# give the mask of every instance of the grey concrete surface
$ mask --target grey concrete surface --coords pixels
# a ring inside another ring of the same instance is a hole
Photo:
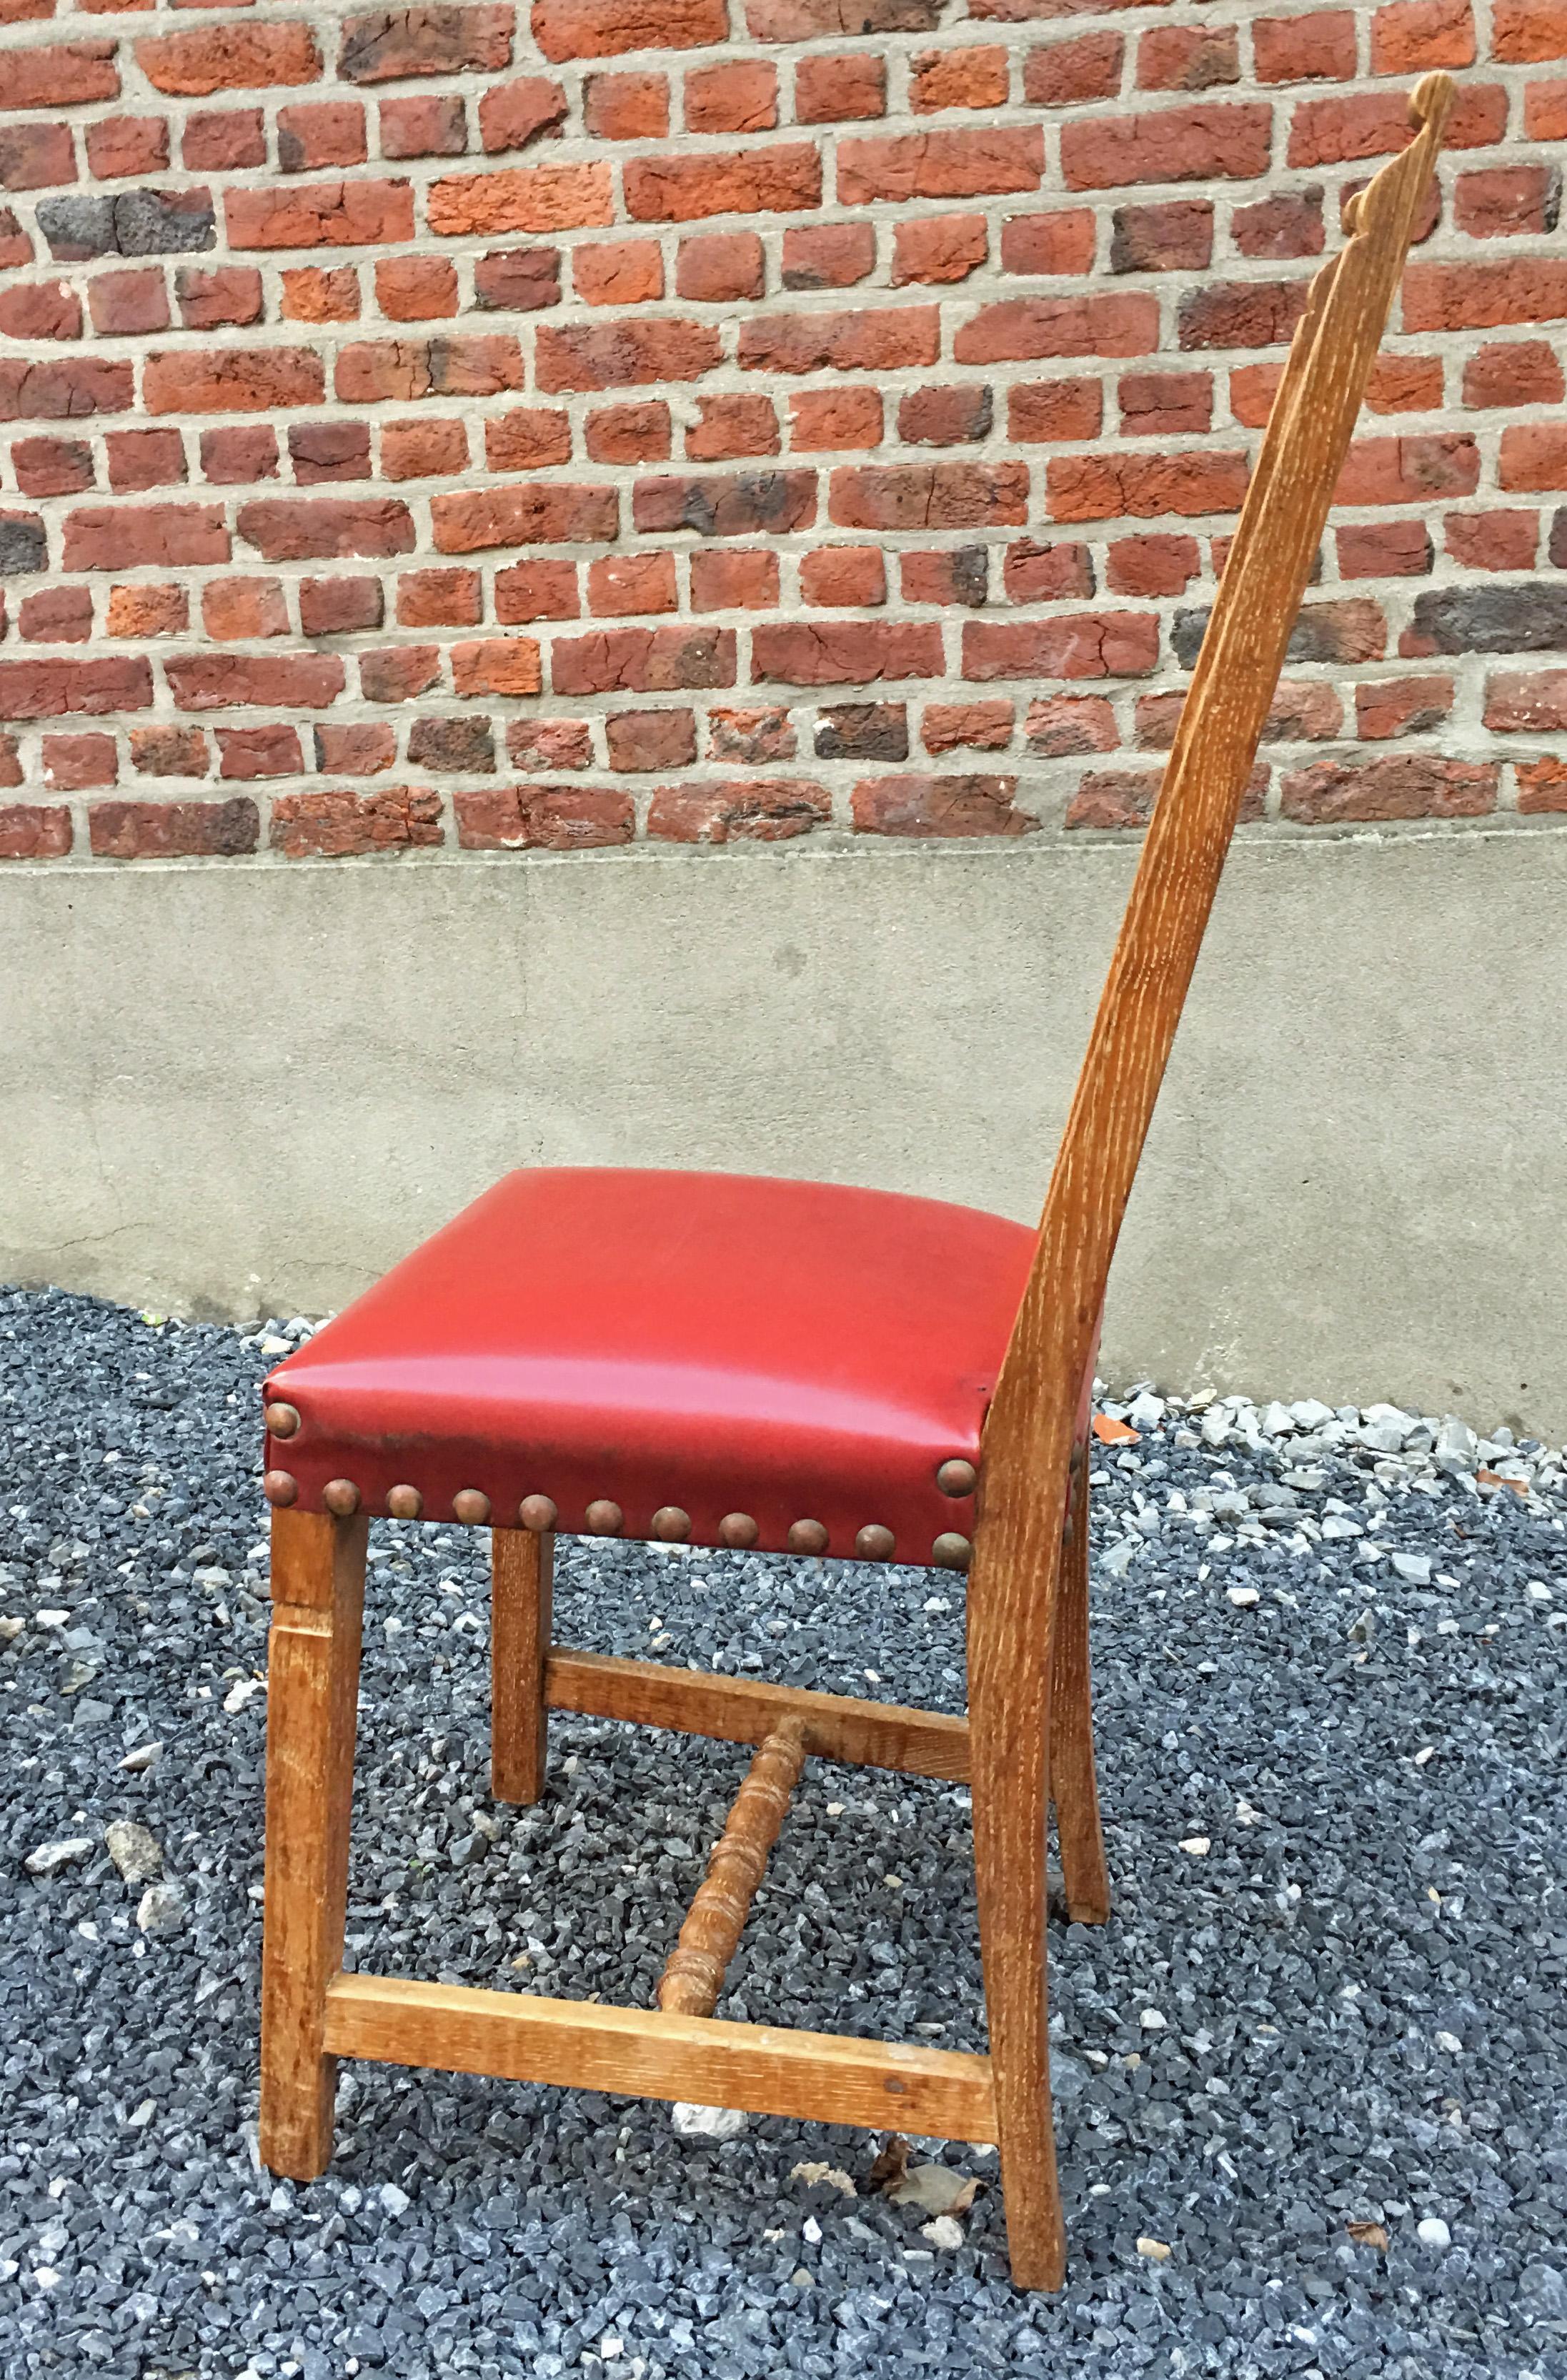
[[[963,1199],[1024,1217],[1036,1212],[1136,855],[1117,846],[818,849],[300,864],[20,869],[0,878],[0,1275],[221,1318],[334,1309],[507,1166],[560,1160],[717,1167],[852,1180]],[[1397,1401],[1559,1436],[1567,1428],[1567,1332],[1559,1264],[1567,1179],[1561,990],[1567,948],[1567,844],[1521,824],[1497,831],[1241,841],[1233,852],[1120,1250],[1102,1366],[1114,1379]]]

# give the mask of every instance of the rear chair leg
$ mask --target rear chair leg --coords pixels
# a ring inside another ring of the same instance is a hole
[[[523,1530],[492,1531],[492,1792],[497,1802],[529,1805],[541,1800],[544,1788],[547,1750],[547,1712],[544,1698],[544,1671],[552,1629],[553,1536]]]
[[[1092,1725],[1089,1644],[1088,1508],[1087,1451],[1080,1448],[1069,1501],[1054,1626],[1051,1774],[1067,1911],[1074,1923],[1104,1924],[1110,1915],[1110,1894],[1098,1797]]]
[[[273,1514],[261,2025],[261,2157],[272,2171],[305,2181],[322,2173],[332,2155],[335,2062],[323,2049],[326,1989],[342,1964],[368,1520],[361,1514],[347,1520],[283,1509]]]

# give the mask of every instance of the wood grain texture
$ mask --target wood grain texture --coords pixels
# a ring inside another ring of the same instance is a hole
[[[595,1717],[619,1718],[727,1742],[759,1743],[791,1715],[804,1721],[808,1754],[851,1764],[958,1782],[968,1778],[969,1726],[964,1718],[785,1687],[752,1679],[699,1672],[557,1647],[552,1648],[545,1668],[545,1694],[549,1707]]]
[[[975,1554],[969,1580],[969,1688],[978,1902],[1012,2271],[1019,2286],[1058,2288],[1064,2274],[1064,2246],[1049,2102],[1045,1854],[1054,1621],[1074,1415],[1119,1232],[1242,796],[1451,104],[1452,82],[1434,75],[1415,94],[1422,130],[1360,195],[1353,237],[1312,282],[1181,718],[1049,1186],[1034,1262],[987,1421]]]
[[[325,1990],[342,1962],[368,1520],[275,1510],[272,1519],[272,1617],[269,1648],[264,1917],[261,1992],[261,2160],[273,2172],[307,2180],[324,2171],[332,2154],[334,2069],[324,2047]]]
[[[776,1841],[805,1761],[805,1725],[798,1717],[788,1717],[766,1737],[752,1760],[660,1982],[657,1998],[662,2010],[708,2017],[715,2006],[771,1851]]]
[[[492,1530],[492,1793],[498,1802],[520,1806],[538,1803],[544,1790],[547,1756],[547,1706],[544,1696],[544,1662],[551,1637],[554,1536],[516,1529]]]
[[[842,2122],[975,2142],[994,2140],[994,2113],[988,2062],[984,2057],[703,2018],[357,1974],[336,1976],[328,1992],[326,2034],[329,2048],[341,2056],[668,2100],[686,2100],[805,2119]]]
[[[1054,1627],[1050,1772],[1066,1906],[1072,1922],[1097,1925],[1108,1922],[1111,1901],[1097,1787],[1093,1733],[1089,1633],[1089,1487],[1087,1451],[1080,1442],[1075,1446]]]

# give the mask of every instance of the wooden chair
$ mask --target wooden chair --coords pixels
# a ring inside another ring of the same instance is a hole
[[[1065,2268],[1048,2075],[1046,1834],[1053,1801],[1069,1912],[1095,1924],[1110,1911],[1091,1743],[1087,1627],[1087,1395],[1110,1261],[1236,816],[1452,96],[1448,78],[1427,77],[1413,95],[1416,138],[1345,210],[1346,245],[1312,283],[1189,691],[1055,1164],[1039,1233],[960,1208],[865,1191],[715,1175],[544,1171],[511,1175],[286,1361],[266,1384],[273,1545],[260,2149],[273,2171],[310,2180],[332,2155],[334,2059],[346,2056],[997,2143],[1014,2280],[1055,2289]],[[550,1708],[630,1720],[759,1747],[650,2011],[342,1973],[362,1586],[370,1512],[492,1527],[493,1791],[512,1803],[540,1797]],[[990,2057],[715,2021],[711,2012],[791,1791],[808,1755],[971,1783]],[[552,1536],[555,1529],[968,1568],[968,1719],[569,1651],[550,1645]]]

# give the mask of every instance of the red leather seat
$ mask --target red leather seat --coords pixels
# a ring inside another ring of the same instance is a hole
[[[726,1515],[750,1515],[759,1548],[786,1550],[792,1524],[820,1523],[830,1555],[851,1556],[867,1524],[893,1531],[898,1560],[926,1563],[942,1533],[972,1534],[974,1498],[942,1493],[935,1475],[953,1457],[978,1463],[981,1426],[1033,1254],[1032,1231],[978,1210],[912,1196],[805,1182],[674,1172],[564,1169],[517,1172],[503,1180],[313,1337],[271,1376],[265,1394],[298,1413],[298,1429],[269,1440],[268,1454],[304,1509],[321,1510],[328,1482],[350,1481],[372,1513],[396,1487],[418,1490],[426,1519],[446,1518],[461,1490],[480,1492],[496,1524],[515,1525],[523,1498],[550,1498],[565,1532],[587,1531],[590,1503],[619,1506],[626,1536],[655,1537],[654,1513],[678,1507],[696,1544],[747,1541],[719,1533]]]

